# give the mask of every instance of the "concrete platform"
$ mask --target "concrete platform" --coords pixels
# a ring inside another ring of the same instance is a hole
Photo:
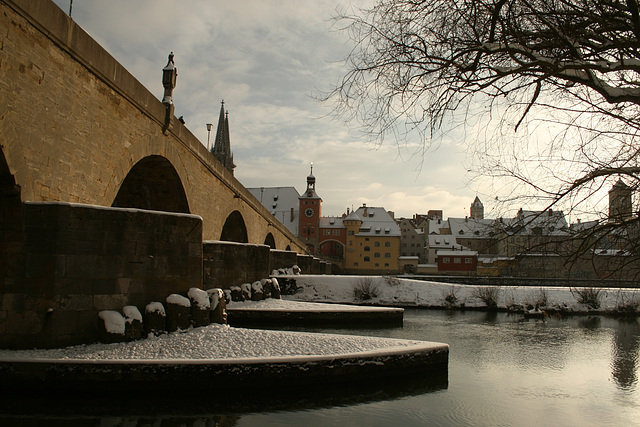
[[[228,321],[230,325],[235,326],[260,325],[265,326],[277,324],[282,324],[312,326],[332,326],[367,325],[384,327],[391,326],[402,326],[404,310],[399,308],[364,306],[329,303],[314,303],[273,299],[268,299],[261,301],[249,301],[240,303],[234,302],[227,306]]]
[[[230,390],[306,386],[318,386],[374,380],[397,379],[419,376],[424,379],[431,375],[440,382],[445,378],[445,388],[448,368],[448,344],[417,342],[412,345],[351,354],[315,356],[317,355],[266,358],[191,360],[57,360],[44,359],[24,360],[0,360],[0,389],[14,392],[22,390],[73,391],[117,391],[128,390],[163,391],[181,389],[188,393],[195,390],[220,391],[221,396]]]

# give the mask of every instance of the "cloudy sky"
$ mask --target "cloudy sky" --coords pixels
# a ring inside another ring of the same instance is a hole
[[[231,143],[236,165],[235,176],[247,187],[274,186],[293,186],[303,192],[312,161],[317,182],[317,192],[323,199],[323,216],[340,215],[349,208],[363,205],[381,206],[405,217],[432,209],[443,209],[445,217],[461,217],[468,214],[470,205],[477,194],[482,199],[489,216],[492,196],[470,183],[467,171],[468,158],[462,140],[442,139],[436,149],[416,156],[411,146],[401,150],[392,142],[379,148],[346,123],[331,117],[331,106],[314,99],[319,93],[331,89],[345,70],[342,62],[350,47],[347,35],[335,29],[330,19],[337,11],[367,6],[372,0],[249,0],[235,1],[201,0],[178,1],[166,0],[74,0],[71,17],[121,63],[158,98],[162,97],[161,70],[166,64],[169,52],[174,52],[178,75],[174,98],[176,116],[184,116],[188,128],[203,144],[207,143],[206,122],[215,124],[210,139],[214,140],[221,99],[229,112]],[[71,0],[54,0],[66,13]]]

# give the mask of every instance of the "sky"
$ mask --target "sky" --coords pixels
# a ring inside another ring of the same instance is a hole
[[[312,162],[317,192],[323,200],[322,216],[338,216],[365,203],[395,212],[396,217],[407,217],[433,209],[443,210],[445,217],[465,217],[476,195],[485,203],[485,215],[490,216],[492,194],[483,194],[481,184],[470,182],[467,153],[463,139],[444,138],[423,156],[414,152],[415,140],[399,149],[393,140],[379,146],[359,132],[355,125],[334,118],[330,104],[319,102],[318,96],[332,88],[346,71],[343,61],[351,46],[347,34],[337,29],[331,19],[338,12],[368,6],[373,0],[244,0],[240,1],[198,0],[183,1],[163,0],[74,0],[71,17],[160,100],[163,93],[161,77],[169,53],[173,52],[178,74],[174,95],[175,115],[184,117],[187,127],[203,144],[207,144],[207,122],[214,125],[209,139],[213,142],[222,99],[229,114],[231,146],[236,166],[235,177],[246,187],[294,186],[300,193],[304,191]],[[54,0],[65,12],[69,12],[70,0]]]

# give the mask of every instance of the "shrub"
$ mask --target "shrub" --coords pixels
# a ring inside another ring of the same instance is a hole
[[[613,313],[623,316],[634,316],[638,315],[638,308],[640,307],[640,303],[635,292],[631,295],[627,295],[619,292],[616,301],[616,306]]]
[[[600,308],[601,304],[601,299],[602,297],[600,288],[588,287],[590,288],[586,288],[576,289],[571,288],[570,291],[578,303],[586,305],[589,309],[596,309]]]
[[[356,300],[363,301],[369,300],[378,297],[379,288],[377,284],[375,284],[373,278],[369,277],[365,277],[358,280],[353,289],[354,296]]]
[[[394,287],[400,285],[400,281],[397,277],[391,276],[384,276],[384,278],[388,286]]]
[[[531,308],[535,308],[546,307],[548,303],[548,299],[546,290],[544,288],[540,288],[539,290],[532,295],[530,302]]]
[[[477,298],[483,301],[486,306],[491,309],[497,308],[497,302],[499,294],[499,287],[480,287],[475,290],[474,295]]]
[[[450,309],[454,308],[458,305],[458,301],[459,301],[455,291],[455,288],[451,287],[448,292],[449,293],[445,292],[443,296],[444,301],[444,305],[445,307]]]

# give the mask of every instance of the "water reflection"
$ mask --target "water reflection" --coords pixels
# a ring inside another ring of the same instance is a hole
[[[423,377],[402,377],[378,381],[374,380],[328,386],[306,387],[302,386],[286,389],[232,390],[220,393],[225,387],[220,384],[218,391],[210,393],[185,389],[177,390],[151,391],[147,394],[114,393],[104,394],[97,390],[89,396],[76,393],[68,393],[52,396],[48,393],[30,393],[8,397],[0,401],[0,426],[71,426],[75,425],[90,426],[124,426],[128,427],[147,426],[234,426],[242,418],[242,414],[300,410],[304,411],[346,407],[383,401],[387,402],[446,389],[448,385],[448,372],[444,371]]]
[[[370,328],[314,329],[319,332],[378,336],[444,342],[450,345],[449,374],[432,382],[419,379],[398,379],[393,385],[374,378],[367,384],[341,386],[326,390],[308,390],[304,387],[290,390],[272,390],[248,394],[225,390],[223,385],[215,385],[218,395],[195,395],[188,390],[172,390],[152,400],[129,395],[125,389],[119,396],[105,396],[99,405],[82,397],[72,398],[60,397],[52,404],[47,396],[0,402],[0,426],[16,425],[177,426],[288,426],[365,425],[369,426],[480,425],[637,425],[640,414],[639,360],[640,346],[640,325],[638,320],[619,320],[601,316],[549,317],[545,319],[524,319],[522,315],[474,311],[458,312],[412,309],[405,312],[404,326],[400,328]],[[227,393],[226,400],[219,397],[220,391]]]
[[[638,372],[638,360],[640,352],[640,324],[637,319],[621,319],[617,324],[614,330],[612,358],[612,375],[618,386],[622,389],[631,389],[637,385],[638,381],[637,370]]]

